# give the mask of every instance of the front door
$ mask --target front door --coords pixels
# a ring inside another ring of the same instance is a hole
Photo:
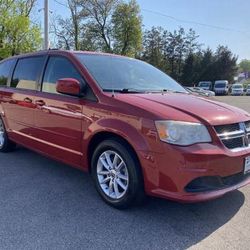
[[[35,100],[36,107],[35,114],[36,140],[41,151],[58,159],[75,166],[80,166],[82,155],[82,101],[79,97],[75,97],[63,95],[56,92],[56,81],[62,78],[73,78],[83,82],[83,79],[71,61],[65,57],[59,56],[50,56],[46,67],[42,83],[42,90]]]

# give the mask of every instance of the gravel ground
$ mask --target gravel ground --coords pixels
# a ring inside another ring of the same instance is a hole
[[[0,161],[0,249],[33,249],[137,249],[185,249],[189,248],[196,249],[249,249],[250,245],[250,187],[246,187],[238,191],[233,192],[219,199],[205,203],[193,204],[182,204],[154,198],[149,198],[147,203],[142,207],[133,208],[125,211],[116,210],[104,204],[96,193],[89,175],[39,155],[23,148],[18,148],[15,152],[8,154],[1,154]],[[250,97],[218,97],[219,100],[244,108],[250,112]]]

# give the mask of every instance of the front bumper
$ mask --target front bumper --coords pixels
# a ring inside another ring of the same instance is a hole
[[[235,190],[237,190],[249,184],[250,184],[250,177],[247,178],[247,179],[239,183],[229,187],[212,191],[197,193],[181,193],[183,194],[170,193],[160,189],[159,190],[155,190],[150,194],[157,197],[159,197],[164,198],[184,203],[194,203],[207,201],[215,199],[221,197],[226,194]]]
[[[224,189],[238,184],[245,181],[246,180],[250,177],[250,174],[239,173],[231,176],[225,177],[215,176],[211,176],[199,177],[190,182],[185,188],[185,191],[189,193],[197,193],[202,192],[215,191],[220,189]]]
[[[183,202],[198,202],[213,199],[221,196],[228,192],[235,190],[250,183],[250,175],[243,175],[245,158],[250,155],[250,149],[238,152],[233,152],[223,147],[211,144],[198,144],[187,147],[180,147],[167,144],[164,143],[164,153],[148,153],[151,157],[143,158],[143,165],[145,188],[147,194],[160,197]],[[204,180],[204,178],[212,178],[216,181],[203,182],[203,186],[197,180]],[[148,158],[151,162],[149,163]]]

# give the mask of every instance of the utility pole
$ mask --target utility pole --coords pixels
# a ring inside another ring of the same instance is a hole
[[[49,8],[48,4],[49,6],[48,0],[44,0],[44,49],[47,50],[49,49]]]

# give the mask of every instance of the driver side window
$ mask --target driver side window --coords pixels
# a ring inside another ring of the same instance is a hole
[[[58,56],[51,56],[47,64],[43,80],[42,89],[43,92],[51,93],[55,93],[59,94],[56,90],[56,83],[59,79],[66,78],[73,78],[79,80],[80,82],[84,82],[82,78],[75,67],[74,66],[67,58]]]

